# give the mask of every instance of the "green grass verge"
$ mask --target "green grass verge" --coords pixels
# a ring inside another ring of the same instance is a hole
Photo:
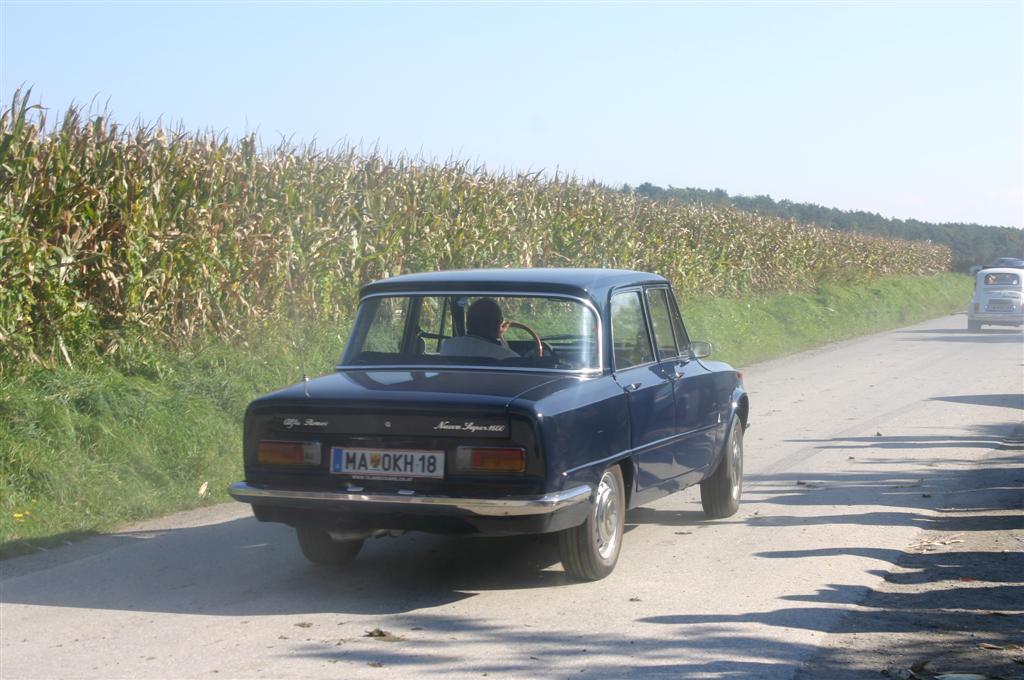
[[[104,530],[128,521],[227,500],[226,485],[241,478],[241,416],[248,401],[262,392],[297,381],[302,375],[328,372],[340,352],[347,329],[307,326],[302,334],[295,328],[256,333],[244,344],[211,343],[184,354],[125,345],[116,357],[76,361],[76,368],[35,369],[18,378],[0,378],[0,548],[0,557],[15,554],[77,535]],[[860,286],[827,286],[812,294],[784,294],[749,300],[715,299],[682,303],[691,336],[715,342],[715,357],[741,365],[833,341],[914,322],[964,308],[971,294],[971,281],[967,276],[945,275],[927,278],[895,278]]]
[[[972,295],[973,281],[971,277],[959,274],[943,274],[932,277],[893,277],[859,285],[825,285],[810,293],[784,293],[752,299],[712,299],[680,302],[691,338],[711,341],[714,345],[714,358],[740,366],[754,362],[787,355],[824,344],[906,325],[965,309]]]

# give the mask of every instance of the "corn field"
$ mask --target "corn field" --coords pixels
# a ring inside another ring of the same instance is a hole
[[[897,274],[929,274],[949,270],[949,249],[931,244],[854,235],[720,207],[664,203],[572,178],[491,172],[459,161],[425,162],[347,147],[329,149],[285,144],[261,149],[253,135],[233,141],[224,135],[142,125],[124,126],[72,106],[55,125],[47,125],[46,111],[29,103],[29,92],[17,92],[0,118],[0,355],[4,362],[68,360],[78,351],[116,352],[118,339],[128,332],[155,342],[186,343],[201,333],[231,337],[278,318],[344,319],[350,314],[360,285],[373,279],[415,271],[478,267],[615,267],[656,271],[674,282],[680,297],[810,289],[820,282],[862,280]]]

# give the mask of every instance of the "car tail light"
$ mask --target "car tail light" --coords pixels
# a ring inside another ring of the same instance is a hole
[[[980,303],[975,303],[974,306],[974,310],[976,313],[979,312],[980,308]]]
[[[456,468],[461,471],[490,472],[523,472],[526,468],[526,453],[523,448],[513,447],[471,447],[463,446],[456,449]]]
[[[320,442],[273,441],[265,440],[259,442],[257,453],[257,462],[263,464],[304,465],[319,465],[321,461],[321,447]]]

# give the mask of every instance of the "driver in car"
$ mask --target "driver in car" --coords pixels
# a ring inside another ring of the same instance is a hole
[[[440,352],[441,356],[464,356],[502,359],[520,357],[518,353],[508,347],[502,336],[509,327],[509,322],[503,320],[503,314],[500,306],[493,298],[479,298],[468,307],[466,318],[466,335],[448,338],[441,344]]]

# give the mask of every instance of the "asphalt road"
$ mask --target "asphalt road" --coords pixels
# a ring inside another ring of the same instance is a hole
[[[608,579],[581,585],[566,581],[552,541],[536,538],[458,540],[415,534],[370,541],[352,569],[335,574],[305,563],[288,528],[256,523],[241,503],[184,513],[55,550],[0,563],[0,676],[7,678],[239,678],[626,677],[763,678],[816,677],[815,664],[857,620],[859,605],[881,586],[920,537],[943,527],[944,515],[968,492],[972,503],[999,508],[1024,490],[1024,452],[1006,444],[1024,415],[1024,337],[1017,329],[968,333],[961,315],[839,344],[745,369],[753,422],[746,439],[746,483],[740,512],[727,520],[704,522],[695,489],[631,512],[619,566]],[[868,620],[859,633],[885,633],[885,610]],[[1019,587],[1000,597],[1010,611],[1024,611]],[[1020,525],[1021,513],[1003,509],[1008,531]],[[1007,474],[996,479],[990,474],[996,465]],[[364,636],[379,627],[387,638]]]

